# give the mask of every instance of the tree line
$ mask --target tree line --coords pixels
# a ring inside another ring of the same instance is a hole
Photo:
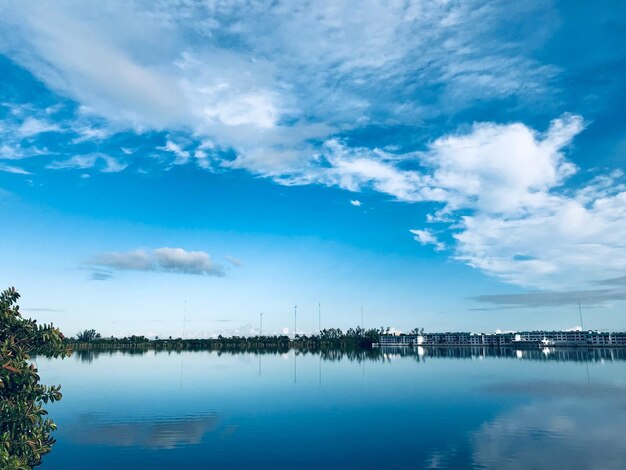
[[[281,349],[300,348],[316,349],[323,348],[347,348],[370,349],[373,343],[379,343],[381,335],[390,334],[391,327],[383,327],[366,329],[358,326],[344,331],[339,328],[331,328],[323,329],[317,334],[297,334],[292,337],[285,335],[224,336],[220,335],[215,338],[175,338],[171,336],[164,338],[157,337],[153,339],[148,338],[142,335],[133,335],[120,338],[114,337],[104,337],[94,329],[83,330],[67,341],[74,349],[139,348],[162,349],[225,349],[234,348],[247,350],[269,348]],[[423,329],[415,328],[411,333],[421,333]]]

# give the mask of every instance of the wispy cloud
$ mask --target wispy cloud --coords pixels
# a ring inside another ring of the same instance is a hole
[[[550,11],[550,6],[539,3],[522,8],[501,1],[485,5],[477,0],[408,4],[368,0],[364,2],[297,2],[271,6],[269,1],[252,4],[238,1],[221,3],[140,2],[134,5],[116,1],[116,7],[92,6],[88,8],[74,2],[33,5],[22,2],[8,2],[0,12],[1,22],[13,32],[0,42],[0,49],[54,90],[77,101],[88,114],[102,117],[115,126],[138,130],[189,129],[193,134],[214,139],[217,145],[237,150],[236,166],[267,175],[279,175],[308,163],[317,149],[310,140],[325,141],[342,132],[365,125],[396,123],[409,125],[443,113],[457,113],[473,104],[473,100],[542,95],[559,69],[528,57],[524,36],[500,38],[502,19],[512,16],[529,17]]]
[[[187,251],[181,248],[162,247],[150,251],[141,249],[129,252],[113,252],[101,253],[91,258],[87,263],[94,268],[96,273],[102,273],[101,268],[117,271],[144,271],[176,273],[197,275],[224,276],[225,272],[222,266],[213,262],[210,256],[202,251]]]
[[[32,117],[27,117],[21,124],[18,129],[18,131],[21,136],[28,137],[41,134],[47,132],[57,132],[61,130],[60,126],[55,123],[45,121]]]
[[[240,260],[234,257],[230,256],[226,255],[228,256],[224,256],[224,259],[230,263],[232,265],[236,267],[243,267],[244,265],[244,263]]]
[[[186,163],[189,159],[191,155],[189,151],[183,149],[182,147],[171,140],[168,139],[164,147],[158,147],[159,150],[167,151],[172,153],[177,157],[172,164],[182,164]]]
[[[110,279],[114,276],[113,275],[110,271],[94,270],[91,274],[90,279],[94,281],[105,281]]]
[[[107,173],[116,173],[124,170],[128,165],[120,160],[105,154],[99,153],[93,153],[95,154],[81,155],[77,155],[65,160],[52,161],[47,167],[48,169],[57,170],[91,169],[96,167],[100,172]]]
[[[578,305],[579,301],[582,305],[589,306],[604,306],[612,302],[626,300],[626,287],[615,288],[563,291],[541,291],[513,294],[482,295],[471,298],[477,302],[490,304],[499,307],[517,308],[520,307],[555,307],[559,306]]]
[[[62,309],[50,308],[23,308],[22,310],[34,312],[52,312],[59,313],[64,312],[66,311]]]
[[[9,165],[4,164],[0,164],[0,171],[10,173],[24,175],[32,175],[32,173],[20,167]]]

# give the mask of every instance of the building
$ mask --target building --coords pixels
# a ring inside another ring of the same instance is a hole
[[[626,347],[626,332],[607,332],[575,330],[571,331],[534,331],[494,333],[487,334],[483,333],[456,332],[436,333],[429,333],[420,335],[410,334],[401,334],[381,335],[379,346],[416,346],[420,345],[445,346],[477,346],[490,347],[513,346],[567,346],[578,347],[582,346],[601,347],[614,347],[619,346]]]
[[[389,334],[391,335],[381,335],[379,345],[382,346],[415,346],[419,344],[419,335]]]

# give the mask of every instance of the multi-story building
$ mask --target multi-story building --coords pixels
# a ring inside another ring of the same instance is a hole
[[[418,345],[418,340],[419,336],[417,335],[391,334],[389,335],[381,335],[379,344],[382,346],[411,346]]]
[[[385,335],[380,336],[380,346],[452,345],[483,346],[491,347],[513,345],[519,346],[530,345],[565,346],[605,346],[609,347],[618,346],[626,346],[626,332],[574,331],[526,331],[517,333],[509,332],[492,334],[460,332],[430,333],[419,335],[412,334],[408,335],[401,334]]]

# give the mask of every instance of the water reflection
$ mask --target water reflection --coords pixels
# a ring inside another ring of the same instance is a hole
[[[622,435],[626,432],[626,349],[552,349],[548,351],[460,347],[423,347],[362,350],[305,350],[244,352],[224,351],[141,351],[79,351],[71,361],[42,361],[55,380],[64,384],[67,396],[51,410],[59,425],[57,452],[52,453],[43,470],[81,468],[82,459],[89,455],[91,468],[181,468],[179,462],[185,462],[185,468],[338,468],[389,468],[391,455],[394,468],[610,468],[626,460]]]
[[[525,469],[552,469],[556,468],[579,469],[599,468],[606,469],[623,469],[626,461],[626,387],[603,384],[584,385],[564,383],[542,383],[508,384],[490,388],[493,392],[531,395],[533,402],[506,412],[482,426],[473,437],[475,464],[481,468]]]
[[[306,356],[310,355],[319,356],[320,360],[339,362],[345,360],[360,363],[364,361],[379,362],[389,362],[396,358],[412,357],[419,361],[437,358],[464,359],[478,359],[492,357],[536,361],[568,361],[579,362],[626,361],[626,348],[547,348],[525,349],[501,348],[465,347],[420,347],[387,347],[364,350],[360,349],[297,350],[283,351],[278,351],[271,349],[261,349],[256,351],[216,350],[207,350],[212,354],[218,357],[223,356],[238,356],[242,354],[253,354],[259,356],[259,375],[262,375],[261,356],[284,356],[288,354],[294,354],[294,362],[297,361],[296,356]],[[110,357],[117,355],[137,356],[162,354],[179,356],[186,353],[179,350],[158,351],[142,348],[140,349],[81,349],[73,351],[73,355],[78,361],[90,363],[101,356]]]
[[[69,439],[77,444],[122,447],[138,447],[158,450],[198,444],[206,434],[212,431],[218,426],[219,416],[197,416],[163,419],[155,419],[137,420],[126,422],[106,422],[101,416],[82,414],[75,423],[67,426],[66,434]]]

